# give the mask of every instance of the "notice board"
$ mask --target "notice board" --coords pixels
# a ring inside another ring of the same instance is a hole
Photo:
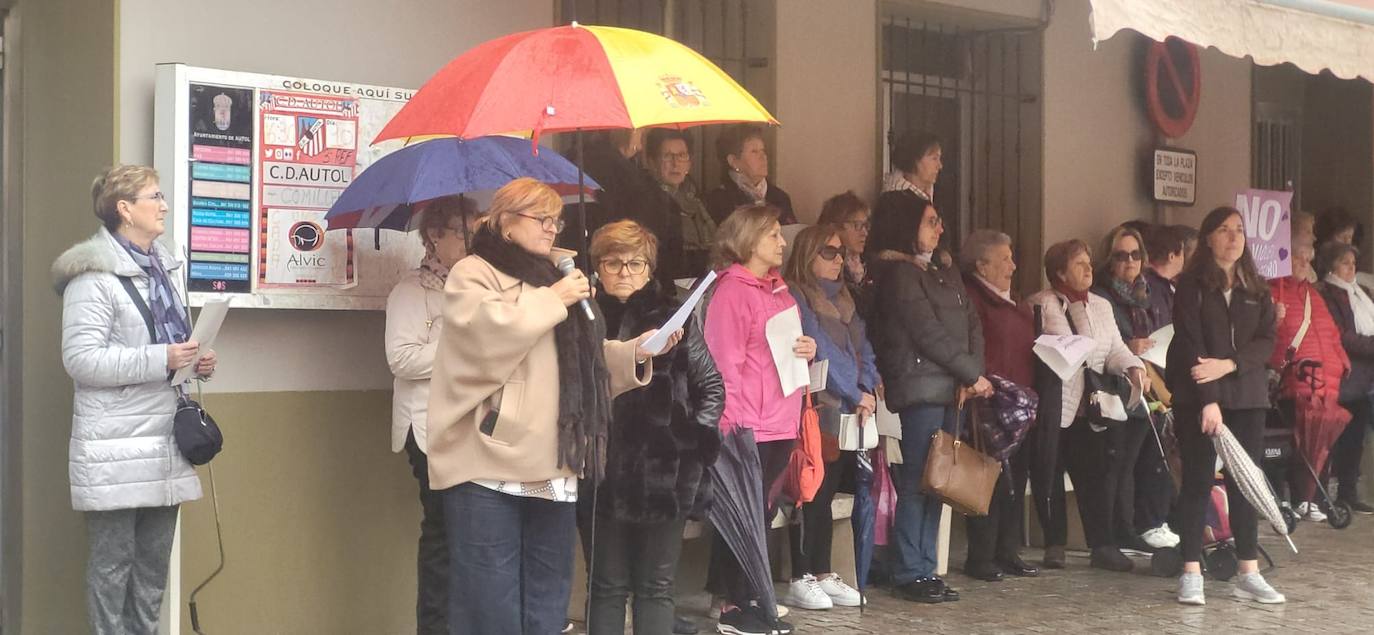
[[[189,265],[183,268],[190,305],[201,306],[208,299],[226,299],[234,307],[380,310],[399,276],[417,265],[424,252],[416,233],[366,229],[328,231],[322,216],[354,178],[379,158],[403,145],[398,139],[371,147],[369,143],[415,92],[410,89],[193,67],[181,64],[159,64],[157,69],[154,162],[170,207],[168,231]]]

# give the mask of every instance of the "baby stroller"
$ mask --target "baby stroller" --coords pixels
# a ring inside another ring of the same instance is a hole
[[[1211,494],[1211,504],[1208,509],[1204,531],[1203,564],[1207,573],[1214,579],[1224,581],[1231,579],[1238,571],[1239,559],[1229,521],[1229,504],[1227,491],[1223,479],[1218,479],[1214,484]],[[1267,572],[1275,566],[1273,560],[1262,546],[1257,546],[1258,552],[1266,564],[1262,571]]]
[[[1292,379],[1316,391],[1324,385],[1324,379],[1320,377],[1320,361],[1308,359],[1289,361],[1279,372],[1280,381],[1271,382],[1271,406],[1266,421],[1262,464],[1274,492],[1284,491],[1278,486],[1288,483],[1288,471],[1294,467],[1294,458],[1300,463],[1315,484],[1314,492],[1317,496],[1319,508],[1327,515],[1327,522],[1332,528],[1343,529],[1351,524],[1353,515],[1347,502],[1337,500],[1329,494],[1326,484],[1313,466],[1308,456],[1299,450],[1296,438],[1298,431],[1295,398],[1281,394],[1280,387],[1286,373],[1292,373]],[[1296,529],[1298,516],[1286,501],[1280,507],[1290,533]]]

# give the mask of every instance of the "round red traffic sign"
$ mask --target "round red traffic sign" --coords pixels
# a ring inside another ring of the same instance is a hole
[[[1169,37],[1163,42],[1152,42],[1146,57],[1146,97],[1149,116],[1156,127],[1164,136],[1171,138],[1181,138],[1191,126],[1196,116],[1200,102],[1201,84],[1201,74],[1199,54],[1195,45],[1175,37]]]

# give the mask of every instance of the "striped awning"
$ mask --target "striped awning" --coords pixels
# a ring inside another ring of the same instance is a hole
[[[1174,36],[1202,47],[1214,47],[1232,57],[1252,57],[1255,63],[1268,66],[1288,62],[1312,74],[1326,70],[1343,79],[1359,77],[1374,81],[1374,0],[1090,0],[1092,6],[1091,27],[1095,43],[1108,39],[1123,29],[1132,29],[1158,41]]]

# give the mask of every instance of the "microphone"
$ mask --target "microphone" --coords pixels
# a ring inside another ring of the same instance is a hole
[[[564,256],[558,263],[557,267],[565,277],[572,274],[576,269],[573,258]],[[595,321],[595,315],[587,299],[586,298],[579,300],[579,303],[589,321]]]

